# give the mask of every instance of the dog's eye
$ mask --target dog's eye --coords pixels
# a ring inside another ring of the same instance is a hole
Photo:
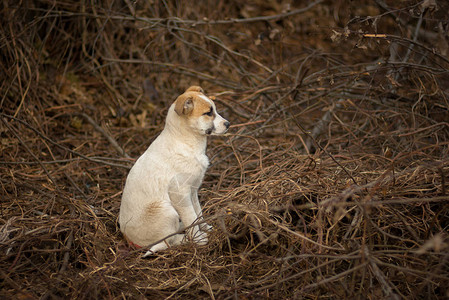
[[[204,113],[203,115],[212,116],[213,116],[213,108],[211,107],[209,112]]]

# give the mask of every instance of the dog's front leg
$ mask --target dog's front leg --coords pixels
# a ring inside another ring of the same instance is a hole
[[[169,194],[171,202],[174,207],[178,213],[184,226],[184,227],[188,227],[197,221],[198,217],[195,207],[194,202],[199,200],[197,199],[193,199],[191,191],[193,186],[182,176],[178,176],[172,180],[169,189]],[[207,243],[207,235],[202,231],[201,231],[199,226],[195,225],[187,230],[187,234],[196,242],[200,244],[204,244]]]
[[[191,192],[193,206],[197,215],[199,221],[200,220],[201,221],[200,228],[205,231],[209,231],[212,230],[212,226],[211,226],[203,221],[202,211],[201,206],[199,200],[198,193],[198,189],[194,187]]]
[[[183,195],[179,193],[170,193],[170,197],[173,203],[178,203],[174,206],[178,213],[184,226],[188,227],[198,221],[198,217],[192,204],[192,200],[188,192]],[[187,235],[194,241],[199,244],[207,244],[207,234],[200,230],[199,225],[195,225],[187,230]]]
[[[201,206],[199,202],[198,194],[198,190],[196,187],[192,187],[191,191],[192,203],[193,206],[196,213],[198,217],[198,218],[202,217],[202,213]]]

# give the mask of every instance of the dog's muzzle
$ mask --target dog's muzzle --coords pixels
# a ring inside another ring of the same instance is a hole
[[[230,122],[220,116],[218,116],[218,117],[214,122],[214,124],[210,129],[206,130],[206,133],[213,135],[220,135],[226,133],[227,131],[230,127]],[[210,130],[210,134],[209,132]]]

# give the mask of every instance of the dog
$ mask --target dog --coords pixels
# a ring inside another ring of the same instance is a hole
[[[202,220],[202,211],[198,197],[198,191],[210,161],[206,155],[207,136],[224,134],[231,124],[217,113],[215,103],[205,95],[203,89],[198,86],[191,86],[175,100],[169,109],[166,118],[164,129],[143,154],[138,159],[128,174],[122,196],[119,217],[120,230],[131,245],[138,247],[144,247],[152,245],[144,257],[154,253],[182,243],[188,238],[201,245],[207,243],[207,232],[211,227]],[[185,227],[189,228],[183,233]],[[195,223],[199,225],[190,226]]]

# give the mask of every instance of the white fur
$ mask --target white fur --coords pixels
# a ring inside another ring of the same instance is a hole
[[[215,118],[211,119],[204,116],[194,117],[186,117],[180,116],[174,111],[175,103],[169,108],[165,127],[161,133],[137,161],[128,175],[122,197],[119,220],[121,230],[128,240],[137,245],[143,247],[153,245],[145,256],[168,247],[180,244],[185,238],[185,233],[178,233],[156,244],[155,243],[191,225],[202,218],[202,212],[198,197],[198,191],[209,163],[208,158],[205,153],[207,141],[206,130],[213,125],[214,129],[211,134],[222,134],[228,129],[229,123],[216,112],[214,103],[208,97],[198,94],[201,98],[210,102],[215,112]],[[207,235],[204,230],[210,228],[206,223],[194,226],[187,231],[187,236],[200,245],[207,243]]]

